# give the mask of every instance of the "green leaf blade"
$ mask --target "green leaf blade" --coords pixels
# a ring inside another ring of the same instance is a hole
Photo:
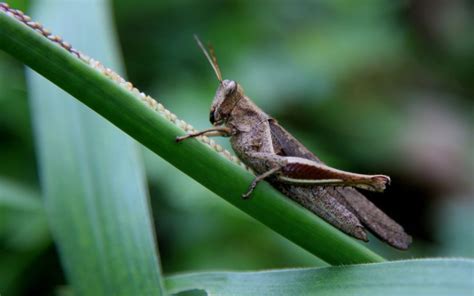
[[[165,280],[169,293],[179,293],[195,290],[204,290],[210,295],[321,295],[330,296],[351,295],[380,296],[419,295],[434,296],[471,295],[474,291],[474,260],[462,259],[425,259],[421,260],[412,260],[345,266],[302,269],[295,269],[253,272],[222,272],[189,274],[170,276]]]
[[[41,181],[44,193],[46,210],[54,240],[57,245],[67,277],[76,295],[118,295],[163,294],[159,261],[149,207],[144,173],[136,144],[125,134],[40,76],[30,71],[28,77],[40,169]],[[78,45],[102,58],[111,65],[120,68],[119,55],[113,46],[110,34],[112,30],[106,2],[98,1],[53,2],[41,1],[36,3],[35,17],[62,29],[61,34],[67,34]],[[70,17],[74,11],[89,11],[83,17],[77,18]],[[90,43],[88,35],[91,31],[95,33],[95,43]]]

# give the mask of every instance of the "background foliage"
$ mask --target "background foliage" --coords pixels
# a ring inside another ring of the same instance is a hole
[[[465,1],[363,1],[357,4],[347,1],[287,2],[271,5],[267,2],[168,1],[112,1],[119,40],[129,79],[140,89],[154,96],[175,113],[198,128],[208,127],[208,108],[216,87],[216,82],[209,67],[193,41],[192,34],[197,33],[214,44],[224,76],[239,81],[253,100],[277,119],[325,161],[334,166],[358,172],[386,173],[392,177],[393,184],[385,194],[371,194],[372,199],[414,235],[415,243],[409,252],[397,252],[372,239],[369,246],[390,258],[441,256],[474,256],[474,237],[470,215],[474,208],[472,186],[474,158],[473,119],[474,39],[469,31],[473,24],[472,7]],[[318,266],[320,262],[305,252],[236,210],[145,149],[144,156],[164,273],[216,269],[246,270],[282,267]],[[47,293],[64,282],[56,251],[50,243],[50,235],[37,202],[40,192],[23,65],[0,51],[0,279],[16,275],[10,282],[24,293]],[[29,3],[22,1],[9,1],[11,6],[26,9]]]

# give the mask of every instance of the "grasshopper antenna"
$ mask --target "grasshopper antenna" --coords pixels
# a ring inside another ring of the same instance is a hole
[[[214,49],[211,47],[209,47],[210,53],[210,55],[203,45],[199,38],[195,33],[194,36],[194,37],[198,45],[201,49],[205,55],[212,67],[216,75],[219,82],[222,82],[222,77],[221,72],[218,65],[216,57],[214,53]]]

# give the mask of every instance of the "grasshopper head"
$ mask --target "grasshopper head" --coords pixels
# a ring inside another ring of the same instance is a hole
[[[210,113],[210,122],[214,125],[219,125],[223,124],[227,120],[235,106],[243,95],[243,91],[239,84],[232,80],[222,80],[216,92],[216,94],[212,103]]]
[[[207,51],[198,37],[194,35],[196,42],[203,52],[213,69],[219,82],[219,86],[211,106],[210,115],[210,122],[216,126],[221,125],[226,122],[237,103],[243,96],[243,90],[238,83],[232,80],[223,80],[222,75],[220,70],[212,47],[210,47],[210,53]]]

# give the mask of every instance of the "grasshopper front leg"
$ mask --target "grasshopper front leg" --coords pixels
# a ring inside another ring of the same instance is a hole
[[[230,128],[226,127],[214,127],[205,130],[193,133],[188,134],[184,136],[180,136],[176,138],[176,142],[180,142],[186,139],[195,137],[203,135],[210,137],[213,136],[222,136],[227,137],[232,135],[232,132]]]

